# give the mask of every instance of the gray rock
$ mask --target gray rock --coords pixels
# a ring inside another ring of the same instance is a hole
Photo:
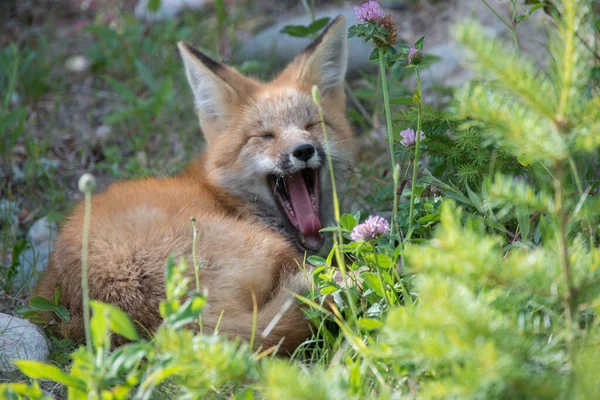
[[[13,363],[13,361],[21,359],[40,361],[46,361],[49,356],[49,345],[42,331],[35,325],[22,319],[6,314],[0,313],[0,372],[10,372],[18,369]]]
[[[425,36],[425,53],[438,56],[440,60],[423,70],[423,83],[426,88],[434,85],[459,86],[474,77],[465,61],[464,53],[454,39],[455,27],[457,23],[473,18],[477,19],[491,37],[497,37],[506,43],[509,48],[513,45],[508,29],[504,25],[482,2],[470,0],[453,0],[442,2],[436,2],[435,6],[405,7],[410,3],[403,1],[391,2],[383,9],[392,13],[393,18],[398,24],[398,38],[413,44],[420,36]],[[310,17],[306,14],[297,17],[283,18],[273,25],[261,31],[243,43],[235,54],[237,63],[247,60],[271,61],[275,64],[281,65],[290,61],[310,43],[310,39],[293,37],[279,33],[287,25],[309,25]],[[544,18],[544,12],[537,12],[525,23],[519,25],[518,34],[522,39],[520,43],[522,52],[535,60],[536,64],[543,65],[546,36],[540,23]],[[374,47],[372,43],[365,43],[361,37],[349,40],[349,53],[348,76],[356,76],[359,71],[376,71],[379,63],[367,60]],[[331,17],[344,14],[349,26],[357,23],[352,6],[317,11],[316,18]],[[504,4],[494,4],[496,11],[502,15],[507,16],[511,13],[509,1]],[[518,12],[524,12],[526,7],[521,5]],[[412,82],[406,82],[410,87]]]
[[[148,9],[148,0],[139,0],[134,11],[136,18],[148,21],[156,21],[175,18],[184,8],[195,9],[200,9],[210,2],[209,0],[161,0],[158,10],[152,11]]]
[[[14,280],[14,285],[18,288],[24,287],[31,289],[37,283],[40,273],[47,268],[57,228],[55,223],[48,222],[47,218],[43,217],[34,223],[27,234],[27,238],[32,247],[25,250],[20,256],[20,269]]]
[[[435,56],[440,59],[424,69],[422,74],[423,82],[423,88],[427,89],[432,86],[438,85],[451,86],[458,86],[463,84],[471,79],[473,74],[470,70],[464,68],[464,55],[465,51],[461,47],[454,43],[446,43],[430,47],[427,53]]]
[[[279,33],[286,25],[310,25],[310,16],[306,15],[285,19],[263,30],[242,44],[239,50],[235,53],[236,61],[240,62],[251,59],[256,60],[272,60],[280,64],[288,62],[303,50],[312,40],[308,38],[294,37]],[[349,40],[349,50],[348,71],[353,72],[369,68],[375,68],[378,64],[367,59],[374,48],[371,43],[365,43],[362,38]],[[339,15],[345,15],[348,27],[355,23],[355,13],[351,7],[343,7],[316,11],[316,19],[328,17],[333,19]]]

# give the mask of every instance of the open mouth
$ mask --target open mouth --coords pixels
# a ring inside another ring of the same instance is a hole
[[[320,249],[324,242],[324,236],[318,231],[322,228],[319,216],[320,195],[319,184],[319,170],[307,168],[293,174],[284,176],[270,176],[269,180],[274,193],[275,198],[285,213],[292,226],[297,230],[300,244],[307,250],[316,250]]]

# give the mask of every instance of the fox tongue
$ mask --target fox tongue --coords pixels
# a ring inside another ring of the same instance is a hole
[[[298,224],[298,228],[303,235],[310,236],[320,236],[321,223],[315,209],[314,209],[302,172],[300,172],[290,176],[286,177],[285,181],[289,195],[291,204],[295,214]]]

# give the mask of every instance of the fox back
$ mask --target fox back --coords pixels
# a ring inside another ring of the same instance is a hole
[[[233,337],[248,339],[252,334],[253,296],[258,306],[257,333],[265,333],[257,345],[266,346],[281,345],[280,351],[291,352],[310,335],[310,327],[301,309],[292,305],[290,292],[300,293],[309,289],[311,276],[302,266],[303,254],[319,252],[325,243],[320,229],[331,221],[331,184],[326,166],[327,157],[331,156],[338,165],[348,165],[352,133],[345,116],[344,80],[347,55],[346,27],[343,17],[337,17],[313,43],[270,82],[262,82],[242,75],[234,69],[212,59],[185,43],[178,44],[206,143],[205,151],[181,174],[171,178],[128,181],[115,184],[93,198],[89,250],[89,275],[90,297],[120,307],[146,330],[155,330],[161,322],[158,307],[164,296],[164,266],[169,254],[192,261],[192,229],[189,218],[195,216],[198,228],[196,255],[204,264],[199,281],[208,294],[208,302],[202,317],[204,330],[212,331],[222,313],[219,331]],[[83,337],[81,282],[81,242],[84,208],[79,204],[62,227],[47,271],[37,288],[37,294],[51,299],[57,285],[61,288],[61,301],[71,312],[73,319],[58,326],[63,335],[75,339]],[[318,110],[311,97],[312,85],[319,87],[329,141],[325,142]],[[282,316],[268,333],[263,331],[277,315]]]

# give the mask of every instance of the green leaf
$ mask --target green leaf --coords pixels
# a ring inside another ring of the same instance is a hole
[[[325,259],[319,256],[316,256],[312,255],[314,256],[309,256],[307,260],[310,264],[316,267],[324,266],[328,266],[328,264]]]
[[[31,298],[29,302],[30,307],[36,310],[43,311],[53,311],[58,308],[57,307],[53,302],[41,296],[36,296],[32,298]]]
[[[152,12],[157,12],[160,7],[161,3],[161,0],[148,0],[147,7],[148,10]]]
[[[439,214],[429,214],[427,215],[422,217],[417,220],[418,223],[424,225],[430,222],[436,222],[440,220],[440,218]]]
[[[360,275],[365,285],[376,293],[383,298],[385,297],[385,292],[378,275],[374,273],[368,272],[364,272]]]
[[[90,321],[90,327],[92,339],[93,344],[96,349],[103,349],[109,343],[108,318],[107,313],[100,309],[94,309],[94,311]]]
[[[414,44],[413,47],[414,47],[420,50],[423,50],[424,40],[425,37],[423,36],[417,40]]]
[[[90,304],[94,312],[106,313],[108,320],[108,326],[111,331],[132,341],[135,341],[139,340],[139,336],[132,321],[126,313],[118,308],[108,304],[92,300]]]
[[[532,163],[532,161],[530,157],[525,154],[522,154],[517,157],[517,161],[523,166],[530,166]]]
[[[365,256],[365,260],[369,261],[372,264],[381,268],[390,269],[393,265],[393,260],[385,254],[378,253],[376,254],[369,254]]]
[[[119,93],[130,105],[135,105],[138,101],[137,96],[131,90],[121,83],[110,76],[106,76],[105,79],[113,89]]]
[[[287,25],[279,32],[281,33],[296,37],[306,37],[310,35],[310,32],[308,28],[304,26],[300,25]]]
[[[134,65],[138,73],[147,86],[153,90],[157,89],[156,88],[156,81],[152,73],[140,60],[136,59],[134,62]]]
[[[326,227],[321,229],[319,232],[325,233],[326,232],[339,232],[340,230],[341,229],[335,226],[330,226],[332,227]]]
[[[327,25],[330,19],[329,17],[325,17],[314,21],[308,26],[308,30],[311,34],[319,32],[319,31]]]
[[[59,285],[57,283],[55,286],[55,291],[52,299],[53,303],[57,306],[59,306],[60,302],[59,304],[61,294],[61,290]]]
[[[61,320],[65,322],[69,322],[71,320],[71,316],[70,313],[66,307],[61,305],[62,306],[58,306],[54,311]]]
[[[414,100],[413,97],[399,97],[390,100],[390,104],[407,105],[409,105],[414,104]]]
[[[330,285],[320,289],[320,293],[323,295],[325,295],[333,293],[339,290],[340,289],[334,286]]]
[[[357,224],[357,222],[353,215],[349,214],[345,214],[341,216],[340,221],[341,226],[348,231],[352,231],[352,230]]]
[[[383,322],[380,320],[369,318],[359,318],[358,321],[358,325],[362,328],[366,329],[367,330],[372,330],[381,328],[383,326]]]
[[[68,387],[72,387],[78,390],[86,390],[86,384],[63,371],[59,368],[53,365],[29,360],[18,360],[13,362],[24,374],[33,379],[45,379],[66,385]]]
[[[197,293],[190,296],[185,303],[180,306],[173,313],[166,312],[164,316],[167,325],[173,329],[178,329],[194,321],[200,314],[206,302],[206,299]],[[163,307],[169,306],[169,302],[163,301],[160,305],[162,315]]]
[[[527,243],[530,230],[530,215],[527,207],[521,206],[517,206],[516,211],[517,218],[519,225],[519,229],[521,233],[521,240],[523,243]]]
[[[369,60],[378,60],[379,58],[379,52],[378,48],[375,48],[371,53],[369,56]]]

